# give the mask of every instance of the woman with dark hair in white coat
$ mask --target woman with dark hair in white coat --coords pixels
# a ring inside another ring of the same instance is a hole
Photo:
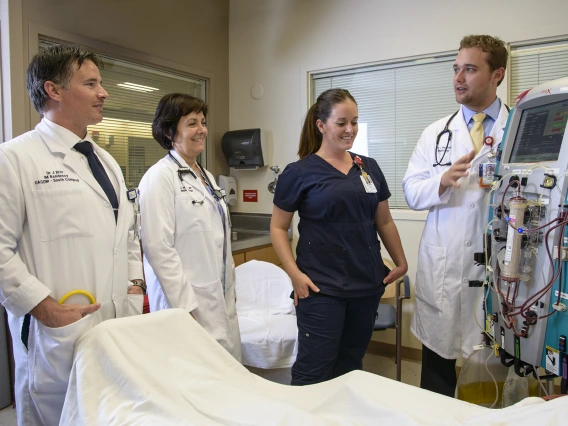
[[[139,185],[145,274],[147,281],[150,310],[155,311],[170,308],[181,308],[187,311],[224,347],[237,359],[241,360],[241,343],[235,304],[234,264],[231,251],[229,213],[213,176],[197,162],[197,157],[204,150],[207,133],[206,119],[207,105],[201,100],[190,95],[173,93],[163,97],[158,105],[152,127],[154,139],[169,153],[146,172]]]

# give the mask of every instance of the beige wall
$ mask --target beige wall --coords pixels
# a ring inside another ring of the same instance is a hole
[[[471,8],[449,0],[244,0],[90,0],[0,0],[2,56],[4,135],[15,136],[29,129],[30,117],[23,76],[29,59],[30,30],[38,26],[103,42],[137,58],[157,58],[170,64],[206,72],[213,80],[211,104],[212,139],[215,149],[214,173],[227,172],[226,165],[220,149],[220,140],[225,130],[258,127],[265,132],[271,146],[269,164],[282,167],[296,159],[297,143],[303,117],[308,108],[307,73],[311,71],[453,50],[462,36],[468,33],[490,33],[511,42],[568,34],[568,11],[565,0],[501,0],[480,0],[476,1],[481,16],[472,16]],[[271,212],[273,198],[266,188],[275,175],[266,167],[258,171],[233,173],[239,182],[239,201],[235,211]],[[395,216],[410,264],[409,276],[414,280],[418,242],[423,226],[424,213],[396,211]],[[259,203],[242,203],[242,189],[259,189]],[[255,83],[264,86],[264,96],[259,100],[253,100],[249,91]],[[405,329],[404,346],[419,347],[418,342]],[[414,303],[406,303],[404,325],[409,325]],[[392,343],[392,332],[374,337]],[[506,87],[502,87],[500,95],[506,98]]]
[[[295,160],[302,121],[308,106],[307,84],[309,71],[319,70],[426,54],[456,50],[462,36],[471,33],[487,33],[498,36],[508,42],[513,42],[568,34],[568,10],[565,0],[478,0],[475,4],[480,13],[474,16],[473,3],[461,3],[450,0],[274,0],[270,1],[230,0],[230,129],[258,127],[269,133],[274,146],[272,163],[282,167]],[[267,170],[235,173],[239,187],[239,202],[235,210],[246,211],[270,212],[272,208],[272,197],[265,187],[273,178],[273,173]],[[417,250],[424,223],[425,213],[396,210],[394,214],[410,265],[409,275],[413,282],[416,272]],[[403,345],[419,348],[419,343],[408,330],[414,307],[414,299],[405,304]],[[242,189],[259,189],[259,203],[242,203]],[[264,96],[259,100],[251,99],[250,90],[255,83],[264,86]],[[394,343],[394,334],[390,332],[374,334],[375,339]],[[500,96],[506,98],[506,85],[502,85]]]
[[[25,71],[29,58],[29,45],[33,50],[34,42],[28,38],[38,27],[99,41],[112,48],[116,46],[127,60],[130,52],[134,58],[149,61],[156,59],[175,69],[190,69],[197,72],[202,71],[213,79],[209,100],[211,107],[210,123],[212,123],[210,143],[214,146],[214,168],[210,162],[208,167],[217,172],[227,169],[220,148],[220,139],[229,126],[228,95],[228,56],[229,0],[98,0],[9,0],[10,8],[16,17],[10,24],[13,43],[20,37],[24,57],[18,58],[17,44],[11,55],[19,60],[20,78],[16,74],[11,97],[28,99],[22,76]],[[26,106],[18,105],[19,111],[12,111],[13,137],[30,128],[29,103],[26,99]]]

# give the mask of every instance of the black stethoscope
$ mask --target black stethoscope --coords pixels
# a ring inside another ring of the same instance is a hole
[[[446,123],[444,128],[438,135],[436,140],[435,151],[435,162],[432,167],[441,166],[449,166],[453,163],[450,162],[441,164],[448,150],[449,145],[452,139],[453,133],[449,128],[449,126],[454,118],[460,110],[459,110],[452,114]],[[445,149],[440,160],[438,160],[438,152],[440,140],[444,134],[448,134],[448,137]]]
[[[183,179],[183,175],[190,173],[196,180],[200,182],[203,190],[203,197],[199,200],[195,199],[192,194],[190,190],[187,191],[192,199],[192,205],[202,205],[206,197],[205,194],[207,190],[204,186],[201,180],[193,170],[189,167],[183,167],[179,161],[169,152],[168,153],[169,157],[179,166],[177,171],[178,177],[183,186],[185,187]],[[215,189],[210,180],[208,176],[204,171],[200,164],[196,162],[196,166],[197,166],[201,174],[211,189],[216,202],[219,203],[222,199],[225,204],[228,212],[228,205],[226,197],[220,189]],[[232,227],[230,215],[227,213],[228,220],[230,229]]]
[[[175,157],[169,151],[168,154],[170,157],[178,166],[177,174],[180,181],[183,186],[183,175],[190,173],[201,185],[204,192],[203,198],[200,200],[195,200],[190,190],[189,192],[192,199],[193,199],[192,204],[196,204],[203,205],[205,198],[205,192],[207,191],[204,187],[203,182],[199,178],[195,172],[189,167],[183,167]],[[210,180],[207,174],[203,170],[200,164],[196,162],[196,166],[197,166],[201,174],[211,189],[216,201],[220,201],[222,198],[226,202],[225,198],[220,189],[215,189]]]
[[[446,123],[444,128],[438,135],[436,140],[435,151],[435,162],[432,167],[441,166],[452,166],[451,160],[446,163],[442,163],[447,152],[452,139],[453,133],[449,128],[449,126],[454,118],[459,112],[461,110],[457,110],[453,115],[452,114]],[[441,158],[442,159],[438,159],[438,155],[440,139],[444,134],[448,134],[447,142]],[[511,109],[505,104],[508,113]]]

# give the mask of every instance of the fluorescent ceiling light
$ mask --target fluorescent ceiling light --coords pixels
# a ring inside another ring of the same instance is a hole
[[[160,89],[147,86],[140,85],[128,82],[123,82],[125,83],[119,83],[116,85],[130,90],[142,92],[150,92],[157,91]]]
[[[112,118],[104,117],[102,122],[100,123],[105,124],[110,124],[110,122],[117,122],[132,123],[147,126],[153,124],[150,122],[145,122],[132,120],[126,119]]]

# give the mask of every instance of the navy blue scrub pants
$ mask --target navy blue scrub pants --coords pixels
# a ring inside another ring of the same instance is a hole
[[[298,329],[298,352],[296,360],[292,368],[292,385],[305,385],[319,383],[337,377],[354,370],[361,370],[363,358],[373,332],[375,317],[382,292],[376,295],[353,298],[347,298],[318,294],[299,300],[296,310]]]

